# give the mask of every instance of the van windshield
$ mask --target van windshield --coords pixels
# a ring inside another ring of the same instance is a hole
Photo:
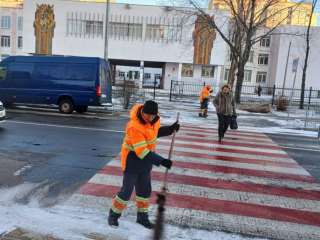
[[[7,78],[6,77],[6,73],[7,67],[5,66],[0,66],[0,80],[3,79]]]

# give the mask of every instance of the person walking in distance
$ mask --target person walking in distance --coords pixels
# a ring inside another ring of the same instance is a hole
[[[262,89],[260,85],[259,84],[257,91],[259,98],[261,95],[261,93]]]
[[[160,166],[161,165],[170,170],[173,161],[164,158],[154,152],[156,145],[157,138],[170,135],[176,130],[178,133],[180,126],[177,122],[170,126],[160,126],[160,116],[158,113],[158,105],[156,102],[149,100],[144,104],[140,104],[133,107],[130,113],[130,120],[126,127],[126,135],[122,147],[121,158],[121,162],[123,173],[123,184],[121,189],[114,198],[110,211],[109,210],[108,224],[113,227],[118,227],[119,225],[118,220],[126,207],[130,198],[134,188],[136,192],[137,222],[138,223],[149,229],[154,228],[154,224],[149,221],[148,212],[149,204],[149,200],[151,193],[151,178],[150,173],[152,169],[152,165]]]
[[[224,84],[221,88],[221,92],[217,93],[213,102],[213,104],[216,109],[216,111],[219,123],[218,134],[218,141],[221,142],[229,126],[230,122],[231,114],[236,115],[234,100],[234,99],[231,92],[230,94],[230,85],[226,84]]]
[[[207,85],[209,86],[203,86],[203,89],[201,93],[200,94],[200,99],[199,97],[200,104],[199,117],[207,117],[207,111],[209,99],[209,95],[214,91],[209,89],[211,89],[211,85]]]

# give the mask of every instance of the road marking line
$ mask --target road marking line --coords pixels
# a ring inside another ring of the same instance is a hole
[[[254,204],[231,201],[205,198],[194,196],[191,199],[190,196],[174,193],[170,193],[170,197],[166,197],[166,206],[168,206],[180,208],[197,210],[209,212],[216,212],[240,216],[267,219],[277,221],[283,221],[293,223],[303,224],[320,227],[320,213],[301,210],[281,208],[279,207]],[[82,194],[107,197],[108,198],[114,198],[114,197],[120,189],[120,187],[105,185],[88,183],[80,189],[76,194]],[[157,199],[156,195],[157,191],[152,191],[150,202],[156,202]],[[134,196],[132,196],[130,200],[134,200]]]
[[[32,125],[41,126],[55,127],[60,128],[66,128],[75,129],[88,130],[97,131],[110,132],[125,133],[125,131],[110,130],[104,129],[92,128],[74,127],[70,126],[56,125],[49,124],[33,123],[22,122],[16,121],[8,120],[5,122],[20,124]]]
[[[309,151],[320,152],[320,150],[313,149],[309,149],[299,148],[289,147],[281,146],[281,148],[293,149],[300,150]]]
[[[269,237],[272,238],[296,240],[306,239],[307,236],[309,240],[319,240],[320,227],[287,222],[270,220],[266,219],[240,216],[215,212],[209,212],[198,210],[196,210],[181,208],[166,206],[166,221],[174,223],[181,226],[189,227],[193,227],[201,229],[206,229],[210,231],[218,229],[230,232],[254,234],[263,238]],[[113,198],[100,197],[89,195],[75,194],[70,198],[66,204],[72,206],[86,207],[100,210],[104,212],[108,210],[105,206],[112,206]],[[123,214],[126,216],[136,216],[136,205],[135,201],[129,201],[129,203]],[[151,201],[150,204],[149,210],[150,216],[157,212],[158,205]]]
[[[277,196],[264,194],[252,193],[242,191],[222,189],[203,186],[201,186],[201,181],[199,178],[193,185],[187,184],[179,183],[179,181],[169,182],[168,187],[170,193],[213,199],[231,201],[253,204],[257,204],[266,206],[270,206],[314,212],[320,212],[320,202],[318,201],[303,199],[295,198],[294,194],[292,197]],[[98,173],[88,182],[94,184],[117,186],[115,187],[121,187],[123,182],[123,177],[121,174],[117,175],[112,175]],[[162,179],[163,175],[158,174],[158,176],[152,175],[152,189],[156,190],[161,188],[163,184]]]

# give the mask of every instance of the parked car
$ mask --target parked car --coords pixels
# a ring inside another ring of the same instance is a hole
[[[57,104],[61,113],[70,114],[75,110],[79,113],[85,112],[89,106],[98,106],[111,102],[111,78],[109,62],[99,58],[83,57],[66,57],[44,56],[11,56],[0,62],[0,100],[6,105],[17,103],[48,104]]]
[[[0,100],[0,122],[4,122],[5,120],[5,114],[6,116],[5,108],[4,108],[2,103]]]

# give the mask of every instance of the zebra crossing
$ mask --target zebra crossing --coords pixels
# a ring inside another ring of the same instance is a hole
[[[169,194],[166,201],[165,222],[182,226],[193,227],[210,230],[220,230],[265,237],[290,240],[319,239],[320,233],[320,184],[272,140],[262,133],[242,130],[229,130],[222,142],[217,142],[217,128],[181,122],[181,129],[176,135],[172,157],[173,165],[168,177],[168,184]],[[99,208],[107,213],[114,197],[122,185],[121,155],[113,159],[85,184],[70,200],[76,204],[87,207]],[[164,167],[154,167],[151,175],[153,190],[150,200],[150,215],[156,214],[156,194],[161,189],[165,171]],[[168,157],[172,136],[158,138],[156,152],[164,157]],[[134,193],[123,215],[136,215]]]

